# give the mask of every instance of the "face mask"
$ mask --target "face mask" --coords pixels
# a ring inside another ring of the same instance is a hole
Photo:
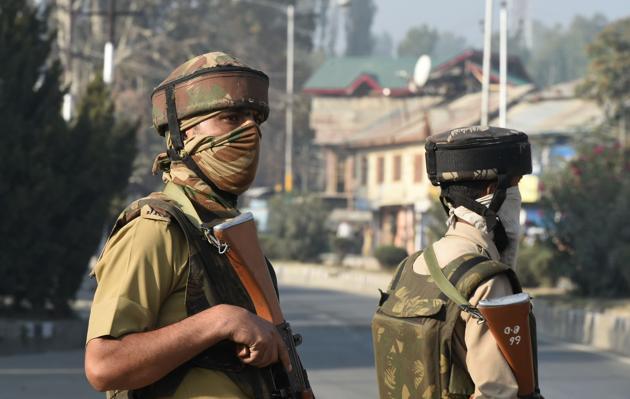
[[[234,130],[221,136],[194,136],[184,142],[184,151],[188,152],[203,173],[221,189],[238,195],[247,190],[255,178],[257,169],[260,145],[260,131],[258,125],[252,122],[248,122]]]
[[[216,186],[225,191],[238,195],[247,190],[255,178],[257,168],[260,146],[260,128],[256,123],[247,122],[227,134],[219,136],[198,135],[185,139],[183,151],[191,157],[201,170]],[[166,153],[158,155],[154,164],[154,174],[159,170],[164,170],[163,178],[165,182],[171,181],[191,189],[195,192],[201,194],[199,201],[203,197],[213,197],[212,189],[182,162],[171,162]]]
[[[498,215],[504,227],[508,240],[508,244],[505,250],[501,254],[501,261],[514,269],[516,266],[516,262],[520,238],[520,224],[521,202],[522,202],[520,192],[517,186],[509,187],[506,191],[506,198],[498,212]]]
[[[514,268],[516,261],[520,236],[520,226],[521,196],[517,185],[506,189],[506,197],[497,214],[503,225],[508,239],[508,245],[500,254],[500,261]],[[454,222],[455,216],[469,223],[484,233],[488,233],[487,225],[485,218],[470,210],[462,206],[450,209],[448,223],[449,227]],[[490,205],[494,194],[490,194],[475,200],[486,207]]]

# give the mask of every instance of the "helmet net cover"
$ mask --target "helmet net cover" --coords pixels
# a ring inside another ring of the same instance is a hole
[[[260,71],[253,69],[231,56],[221,52],[212,52],[195,57],[176,68],[153,92],[151,96],[152,108],[152,123],[160,135],[164,135],[169,123],[167,100],[167,89],[172,90],[177,120],[179,120],[196,115],[225,109],[242,107],[256,110],[260,122],[267,119],[269,112],[268,97],[269,79],[267,75]]]

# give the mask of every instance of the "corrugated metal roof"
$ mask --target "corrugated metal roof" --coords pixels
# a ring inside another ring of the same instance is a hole
[[[353,147],[361,147],[385,145],[393,145],[425,140],[427,133],[436,134],[455,128],[479,124],[480,114],[481,92],[466,94],[450,102],[444,102],[440,97],[426,97],[420,102],[416,101],[413,107],[402,107],[381,115],[376,119],[374,114],[367,124],[355,124],[353,131],[337,131],[333,134],[327,135],[318,131],[316,137],[316,143],[324,145],[345,145]],[[533,85],[524,85],[511,88],[508,92],[508,102],[515,102],[522,98],[533,89]],[[498,95],[492,94],[489,105],[490,113],[495,113],[498,109]],[[318,113],[326,111],[318,108]]]
[[[603,122],[605,117],[604,112],[593,101],[576,98],[554,98],[531,101],[524,101],[510,108],[507,114],[508,127],[523,131],[529,135],[539,135],[549,133],[563,133],[568,134],[587,129]],[[490,124],[495,124],[499,121],[494,119]]]
[[[381,56],[368,56],[366,57],[343,57],[328,59],[306,82],[303,89],[307,92],[331,90],[352,90],[360,78],[367,76],[382,89],[387,88],[393,90],[401,89],[407,91],[408,81],[412,76],[417,58],[413,57],[394,58]],[[473,50],[466,50],[441,59],[432,59],[432,70],[431,79],[437,78],[454,67],[465,62],[472,62],[481,70],[481,51]],[[508,82],[513,85],[521,85],[531,83],[517,57],[509,57]],[[498,80],[498,55],[493,54],[492,63],[492,76]]]
[[[342,57],[338,58],[329,59],[308,79],[304,86],[304,89],[339,89],[349,87],[360,75],[367,74],[374,78],[382,88],[407,88],[407,80],[399,75],[399,71],[404,71],[410,76],[412,75],[416,60],[414,57],[395,58],[385,57]]]

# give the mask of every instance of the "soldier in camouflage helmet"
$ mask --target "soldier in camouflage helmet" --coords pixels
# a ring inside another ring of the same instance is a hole
[[[227,260],[204,237],[200,230],[237,214],[236,197],[247,189],[255,177],[260,148],[260,125],[268,116],[268,77],[226,54],[215,52],[195,57],[178,67],[154,91],[151,98],[153,123],[158,133],[165,138],[167,151],[156,158],[153,171],[162,171],[166,190],[133,202],[119,217],[93,272],[98,283],[91,311],[87,339],[85,370],[91,384],[110,398],[266,398],[272,393],[270,365],[281,363],[289,367],[288,353],[274,325],[255,315],[254,309]]]
[[[426,145],[427,172],[432,183],[441,188],[440,199],[448,216],[448,229],[445,236],[424,250],[418,252],[401,262],[387,291],[383,294],[372,323],[372,328],[378,383],[381,398],[463,399],[474,398],[517,399],[519,387],[512,371],[475,307],[480,300],[506,296],[520,291],[520,285],[513,271],[518,243],[521,199],[517,184],[523,175],[531,173],[531,156],[527,136],[520,132],[502,128],[473,126],[450,131],[428,138]],[[453,290],[469,301],[465,306],[454,301]],[[449,291],[443,281],[448,280],[453,291]]]

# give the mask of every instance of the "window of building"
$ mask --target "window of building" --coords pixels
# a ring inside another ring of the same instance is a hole
[[[345,192],[346,186],[346,176],[345,171],[346,173],[345,167],[346,159],[341,157],[337,158],[336,173],[337,183],[336,192],[341,193]]]
[[[399,181],[401,180],[402,170],[402,159],[401,155],[395,155],[393,161],[393,181]]]
[[[423,167],[424,161],[423,157],[424,158],[422,154],[416,154],[414,157],[414,182],[421,182],[423,178],[424,170],[424,165]]]
[[[361,186],[366,186],[367,184],[368,178],[367,180],[368,172],[368,160],[367,156],[362,156],[360,159],[360,182]]]
[[[377,183],[383,183],[384,181],[384,173],[385,161],[384,157],[381,156],[377,158]]]

